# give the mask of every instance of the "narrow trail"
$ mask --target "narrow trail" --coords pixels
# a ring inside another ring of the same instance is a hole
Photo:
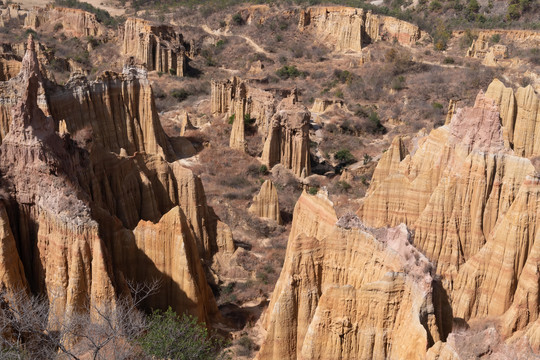
[[[206,32],[212,35],[217,36],[234,37],[238,37],[243,39],[257,52],[262,53],[268,56],[270,54],[250,38],[244,35],[238,35],[211,29],[205,24],[203,26],[202,24],[202,29]]]

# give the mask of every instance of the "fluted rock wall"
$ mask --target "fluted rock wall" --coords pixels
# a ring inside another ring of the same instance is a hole
[[[524,88],[518,88],[515,93],[511,88],[506,88],[500,80],[496,79],[490,84],[486,92],[486,96],[494,100],[499,108],[503,127],[506,137],[515,154],[519,156],[532,157],[540,155],[540,125],[540,97],[530,85]]]
[[[153,154],[158,154],[169,160],[175,159],[174,152],[160,124],[154,101],[153,92],[145,75],[133,69],[126,69],[122,75],[112,72],[106,72],[94,81],[90,82],[85,77],[76,75],[70,79],[66,85],[53,87],[47,93],[52,116],[59,121],[65,120],[69,134],[75,134],[86,129],[91,131],[93,138],[107,150],[119,154],[121,149],[125,149],[128,155],[132,155],[137,152],[145,152]]]
[[[250,118],[255,120],[255,124],[262,134],[266,134],[270,125],[272,116],[274,115],[278,103],[279,97],[269,91],[253,86],[237,77],[233,77],[232,79],[224,81],[212,81],[211,88],[211,110],[213,114],[222,114],[226,113],[230,116],[237,113],[238,108],[242,110],[244,114],[249,114]],[[282,95],[287,96],[290,94],[283,94]]]
[[[182,34],[175,31],[173,27],[165,25],[155,25],[148,21],[137,18],[128,18],[125,23],[122,38],[122,51],[124,55],[130,56],[134,57],[137,62],[144,64],[149,71],[154,70],[165,73],[172,73],[178,76],[184,76],[187,68],[187,55],[190,45],[184,41]]]
[[[169,304],[178,312],[187,311],[207,322],[219,317],[214,299],[206,281],[202,258],[208,265],[217,251],[225,253],[235,251],[230,229],[218,219],[207,205],[201,180],[177,162],[168,163],[161,154],[163,148],[148,146],[128,155],[125,149],[116,154],[117,143],[97,139],[102,121],[114,121],[117,128],[127,128],[120,121],[133,122],[138,100],[146,101],[150,123],[139,145],[145,144],[144,137],[159,139],[160,125],[151,102],[140,99],[135,79],[114,75],[112,82],[118,81],[116,90],[106,89],[110,84],[102,83],[71,85],[59,90],[48,87],[54,96],[48,102],[57,114],[61,99],[71,99],[63,122],[64,133],[61,138],[54,128],[60,119],[45,116],[38,105],[38,91],[42,83],[33,42],[30,40],[21,73],[8,84],[20,90],[14,100],[12,123],[0,148],[0,169],[4,211],[0,210],[2,227],[0,257],[4,259],[0,268],[0,281],[7,290],[25,288],[36,294],[43,294],[48,297],[52,311],[60,315],[105,307],[114,307],[118,296],[129,296],[126,280],[140,282],[161,280],[160,295],[148,299],[147,307],[162,307]],[[78,142],[72,141],[69,132],[95,125],[96,140],[92,133]],[[103,115],[107,110],[107,104],[123,110],[112,120]],[[144,96],[151,100],[151,88],[145,84]],[[131,117],[123,113],[132,109]],[[133,103],[120,105],[121,100]]]
[[[285,99],[280,104],[275,115],[273,116],[271,125],[263,147],[262,160],[270,169],[276,164],[280,163],[290,170],[297,176],[309,176],[311,172],[309,142],[309,131],[310,113],[305,107],[296,103],[291,99]]]
[[[423,359],[427,350],[435,341],[444,340],[451,327],[451,313],[439,303],[440,299],[432,284],[429,261],[409,244],[409,233],[404,225],[384,231],[376,237],[353,219],[348,221],[338,220],[331,202],[321,193],[314,196],[304,192],[295,207],[285,263],[271,300],[266,317],[266,337],[257,356],[259,360],[278,359]],[[434,306],[446,309],[437,313]]]
[[[116,295],[113,277],[103,241],[99,237],[98,224],[92,219],[88,199],[77,186],[77,172],[84,155],[74,149],[54,132],[53,120],[45,116],[37,103],[39,85],[41,78],[33,41],[30,37],[19,80],[26,89],[14,107],[11,127],[0,148],[0,162],[3,190],[9,197],[9,209],[11,229],[16,238],[18,253],[11,254],[13,263],[18,255],[24,268],[24,275],[31,291],[47,295],[50,302],[51,312],[61,315],[83,310],[88,305],[95,307],[114,306]],[[10,276],[4,280],[12,282],[23,281],[22,284],[7,283],[3,285],[9,289],[23,288],[25,284],[20,270],[18,276]]]
[[[538,318],[538,275],[535,269],[540,265],[537,253],[539,220],[538,179],[530,159],[518,156],[510,147],[508,139],[534,138],[534,127],[523,126],[513,132],[507,131],[520,109],[509,90],[500,85],[496,92],[494,82],[486,95],[480,93],[473,108],[457,109],[449,124],[433,130],[430,135],[418,140],[418,148],[412,150],[410,155],[395,157],[397,153],[402,154],[399,141],[395,141],[379,163],[374,181],[358,212],[364,223],[373,226],[392,226],[404,221],[415,231],[414,244],[431,260],[437,264],[437,269],[452,300],[454,316],[467,320],[489,317],[499,319],[501,332],[507,336],[517,331],[530,331]],[[530,337],[529,344],[537,349],[540,344]],[[531,93],[526,88],[521,93]]]
[[[48,6],[44,8],[34,7],[28,14],[25,19],[25,26],[36,29],[42,26],[61,24],[64,32],[69,35],[74,37],[101,36],[107,33],[106,27],[98,22],[95,14],[78,9]]]
[[[279,208],[279,203],[277,191],[272,181],[267,179],[262,185],[259,193],[254,197],[253,202],[249,209],[249,211],[258,216],[262,218],[266,218],[271,219],[275,221],[279,224],[281,224],[281,218]]]
[[[300,15],[299,28],[302,31],[306,30],[311,31],[323,37],[324,41],[334,46],[337,51],[361,51],[364,45],[377,41],[394,39],[403,45],[412,45],[425,36],[417,26],[407,22],[387,16],[375,15],[368,11],[367,12],[362,9],[338,6],[328,7],[323,7],[317,6],[302,10]]]

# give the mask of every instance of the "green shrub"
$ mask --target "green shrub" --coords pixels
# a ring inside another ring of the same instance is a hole
[[[303,75],[304,73],[297,69],[295,65],[285,65],[276,71],[276,75],[282,79],[284,79],[295,78]]]
[[[215,45],[218,48],[220,48],[224,46],[225,44],[225,40],[221,39],[217,41]]]
[[[184,101],[190,94],[187,90],[183,89],[175,89],[171,91],[171,96],[175,98],[178,102]]]
[[[234,122],[235,118],[235,114],[231,114],[233,115],[229,116],[228,120],[228,124],[232,125]]]
[[[254,124],[256,120],[255,118],[251,118],[250,114],[248,113],[249,114],[244,114],[244,124],[248,126]]]
[[[348,183],[344,181],[338,181],[337,186],[340,190],[342,192],[347,192],[352,186]]]
[[[264,164],[260,166],[258,172],[262,175],[264,175],[268,173],[268,167]]]
[[[369,163],[370,161],[371,163],[372,157],[370,155],[366,154],[364,154],[363,159],[363,164],[365,165]]]
[[[237,13],[233,15],[232,20],[234,24],[239,25],[243,25],[244,23],[244,21],[240,13]]]
[[[443,109],[443,105],[442,104],[437,102],[433,102],[432,105],[433,108],[438,110],[442,110]]]
[[[391,83],[391,88],[394,90],[401,90],[405,88],[405,80],[404,76],[400,76],[402,75],[399,76],[394,78],[393,79]]]
[[[172,68],[170,68],[169,71],[170,75],[176,76],[176,69]]]
[[[443,61],[444,64],[454,64],[455,62],[454,58],[450,57],[445,57]]]
[[[334,154],[334,158],[342,163],[342,164],[346,164],[355,162],[356,160],[353,155],[352,155],[348,149],[343,149],[338,151]]]
[[[199,323],[196,318],[185,314],[179,316],[169,307],[167,311],[163,312],[159,310],[154,311],[150,318],[148,331],[144,335],[137,340],[146,354],[157,358],[170,359],[183,359],[212,360],[218,358],[219,352],[224,344],[222,340],[209,336],[208,331],[203,323]]]
[[[501,34],[493,34],[495,35],[491,36],[491,42],[495,43],[499,43],[501,38],[500,35]]]
[[[311,195],[316,195],[318,192],[318,188],[316,187],[309,187],[308,192]]]

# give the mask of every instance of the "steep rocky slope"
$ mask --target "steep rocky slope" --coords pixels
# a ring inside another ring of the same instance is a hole
[[[529,111],[523,101],[513,108],[512,92],[495,81],[486,95],[480,93],[473,108],[457,109],[449,124],[432,131],[429,136],[420,138],[413,142],[409,155],[404,151],[401,139],[396,139],[380,161],[371,187],[358,212],[363,221],[373,226],[395,225],[405,221],[415,232],[414,243],[431,261],[435,262],[451,299],[454,316],[466,320],[502,316],[498,321],[500,331],[507,336],[517,331],[533,328],[538,318],[538,281],[536,249],[538,245],[539,181],[534,167],[529,159],[520,156],[524,151],[511,150],[509,139],[535,138],[535,127],[523,126],[508,137],[516,112],[522,112],[535,118],[536,111]],[[538,98],[532,90],[520,89],[518,93],[528,92],[531,98],[526,104],[537,104]],[[537,337],[531,336],[528,340],[534,349],[538,349]],[[527,122],[530,116],[523,116],[521,121]]]
[[[391,17],[372,14],[371,11],[366,11],[362,9],[335,6],[333,7],[311,7],[301,12],[298,28],[302,31],[312,31],[324,38],[322,40],[334,46],[337,51],[361,51],[364,46],[375,41],[386,40],[390,41],[394,40],[403,45],[410,45],[414,44],[426,35],[415,25]]]
[[[279,207],[279,201],[277,192],[276,188],[274,184],[271,180],[266,180],[262,185],[259,193],[254,197],[253,202],[249,209],[249,211],[255,214],[260,217],[265,218],[271,219],[275,221],[279,224],[283,223],[282,222]]]
[[[122,51],[124,55],[130,56],[134,57],[135,61],[145,65],[148,70],[154,70],[165,73],[170,73],[179,76],[184,76],[187,68],[187,55],[190,49],[189,44],[185,42],[182,35],[174,30],[171,26],[161,25],[157,25],[145,20],[137,18],[128,18],[125,23],[122,35]]]
[[[96,15],[79,9],[75,9],[60,7],[48,6],[44,8],[36,7],[29,11],[24,21],[25,26],[31,28],[36,29],[43,26],[54,26],[61,29],[70,36],[79,37],[84,37],[91,36],[95,37],[104,35],[107,31],[106,27],[98,22]]]
[[[422,359],[428,347],[438,340],[444,340],[451,327],[451,313],[444,303],[444,297],[439,293],[440,287],[431,277],[429,261],[410,244],[410,234],[404,225],[376,232],[366,229],[354,215],[347,215],[338,220],[332,204],[322,192],[316,195],[309,195],[304,192],[296,204],[285,263],[268,308],[266,323],[267,334],[257,359],[364,359]]]
[[[214,253],[234,248],[227,226],[221,223],[206,204],[204,192],[200,179],[177,162],[169,163],[160,155],[168,139],[157,136],[161,130],[155,109],[148,107],[148,126],[142,134],[140,146],[149,138],[161,143],[146,148],[132,149],[132,156],[121,150],[122,138],[107,141],[101,140],[108,130],[101,130],[99,119],[104,122],[110,118],[97,116],[108,109],[102,105],[123,102],[110,94],[106,95],[109,102],[97,100],[103,95],[103,85],[81,91],[81,87],[69,85],[48,99],[52,109],[72,90],[69,118],[46,117],[38,105],[38,91],[42,82],[33,42],[30,38],[20,75],[13,79],[21,90],[13,110],[11,126],[0,148],[3,200],[8,216],[3,216],[2,256],[6,256],[5,251],[16,250],[0,268],[3,284],[7,289],[27,288],[37,294],[46,294],[55,312],[63,314],[104,306],[113,307],[118,296],[128,296],[126,280],[141,282],[159,279],[161,284],[158,294],[148,299],[147,307],[165,306],[164,300],[178,312],[188,311],[207,321],[219,319],[217,308],[206,279],[202,259],[210,261]],[[75,131],[78,127],[95,126],[95,139],[91,132],[75,142],[67,131],[60,136],[54,129],[61,120],[68,131]],[[131,105],[126,100],[123,106],[135,106],[138,93],[132,87],[134,78],[119,80],[118,88],[130,93]],[[118,129],[125,129],[127,123],[137,121],[135,112],[126,115],[121,111],[125,116],[114,118]],[[147,103],[151,105],[151,88],[147,85]],[[77,104],[75,94],[85,94]],[[134,263],[147,265],[143,267],[133,267]],[[92,107],[93,113],[81,104]]]

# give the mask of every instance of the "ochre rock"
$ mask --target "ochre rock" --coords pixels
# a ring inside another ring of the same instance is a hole
[[[150,278],[163,278],[162,283],[158,293],[151,297],[146,305],[155,308],[165,308],[170,306],[176,311],[188,311],[192,314],[196,314],[200,320],[215,320],[218,313],[217,306],[207,283],[201,264],[196,242],[188,223],[185,215],[179,206],[175,206],[156,223],[141,220],[133,232],[137,249],[135,259],[131,259],[136,266],[130,266],[134,274],[126,273],[125,276],[134,275],[133,278],[142,282]]]
[[[290,102],[285,99],[280,104],[275,115],[273,116],[271,125],[263,147],[262,162],[270,168],[276,164],[280,163],[290,170],[297,176],[309,176],[311,172],[309,142],[309,130],[310,114],[304,106],[294,103],[294,101]]]
[[[30,11],[25,19],[24,26],[36,29],[42,26],[61,24],[63,30],[67,35],[75,37],[86,37],[91,36],[96,37],[106,34],[106,27],[98,22],[95,14],[83,10],[70,8],[48,6],[44,8],[35,7]]]
[[[451,324],[451,315],[446,311],[434,312],[434,304],[441,310],[429,271],[430,263],[409,242],[409,234],[405,226],[384,230],[377,237],[351,219],[338,222],[333,206],[323,193],[309,195],[303,192],[296,205],[283,269],[272,296],[266,317],[266,337],[257,356],[259,360],[280,359],[423,359],[433,341],[444,340]]]
[[[20,74],[8,83],[15,89],[12,122],[0,148],[0,170],[7,217],[0,211],[3,230],[0,257],[5,256],[5,251],[11,251],[9,260],[3,261],[0,270],[2,285],[7,289],[25,288],[33,293],[47,296],[53,313],[68,316],[72,313],[105,307],[114,309],[117,297],[130,295],[126,281],[146,282],[152,280],[151,276],[161,281],[161,293],[178,312],[187,311],[207,322],[218,318],[215,302],[206,282],[204,263],[209,266],[215,253],[235,251],[230,228],[222,223],[207,205],[201,180],[178,162],[169,163],[162,157],[158,140],[145,144],[144,137],[159,139],[158,132],[161,128],[154,108],[149,85],[140,104],[121,104],[139,98],[140,89],[128,79],[119,79],[117,90],[106,91],[97,83],[80,92],[81,86],[56,90],[71,99],[71,111],[64,119],[46,117],[38,104],[42,81],[33,42],[30,38]],[[125,123],[138,123],[136,107],[144,108],[150,124],[144,127],[142,142],[133,142],[131,146],[146,146],[130,155],[122,147],[118,148],[119,139],[106,141],[95,139],[92,131],[75,142],[70,137],[80,125],[82,129],[93,124],[98,138],[100,129],[99,116],[107,111],[106,101],[115,109],[132,109],[131,117],[122,111],[114,119],[118,132],[127,128]],[[160,297],[149,298],[147,306],[152,307],[165,305]],[[60,137],[54,127],[63,119],[62,127],[71,130]],[[64,98],[52,89],[57,101]],[[52,109],[60,104],[49,101]],[[153,148],[155,153],[146,152]],[[143,263],[147,266],[133,266]]]
[[[512,88],[506,88],[502,82],[496,79],[490,84],[486,92],[486,96],[494,100],[500,109],[501,118],[507,138],[516,155],[527,157],[540,156],[540,143],[536,140],[540,139],[540,127],[537,125],[540,121],[540,98],[530,85],[524,88],[518,88],[514,95]]]
[[[89,81],[82,75],[72,76],[65,86],[52,86],[47,92],[47,96],[51,115],[59,121],[65,120],[68,132],[74,136],[79,132],[90,132],[93,139],[107,150],[119,154],[121,148],[125,149],[130,156],[138,152],[146,152],[152,154],[158,154],[169,160],[173,160],[175,156],[174,152],[161,126],[155,106],[153,91],[143,71],[126,68],[122,74],[107,71],[94,81]]]
[[[229,145],[231,148],[245,152],[247,148],[247,144],[245,140],[245,124],[246,120],[245,117],[251,115],[246,113],[246,105],[247,101],[245,97],[245,84],[240,84],[238,88],[238,99],[234,103],[234,115],[233,113],[234,118],[231,131]]]
[[[299,29],[302,31],[306,30],[311,31],[322,37],[322,40],[334,45],[337,51],[361,51],[364,45],[381,40],[392,40],[394,39],[403,45],[413,45],[425,35],[417,26],[407,22],[390,17],[372,14],[371,11],[366,12],[362,9],[338,6],[328,7],[323,7],[315,6],[301,11],[299,23]]]
[[[289,95],[286,91],[282,93],[273,93],[255,86],[250,85],[249,81],[244,81],[237,77],[233,77],[231,80],[219,81],[212,80],[211,85],[211,110],[213,114],[226,114],[230,117],[234,114],[237,119],[236,112],[242,112],[249,115],[251,119],[255,119],[255,124],[261,134],[267,134],[271,123],[271,119],[275,112],[280,99]]]
[[[538,318],[538,245],[539,209],[538,192],[539,181],[534,167],[529,159],[518,156],[509,146],[504,124],[513,124],[512,111],[503,106],[513,104],[510,92],[495,82],[485,96],[480,92],[473,108],[457,109],[449,124],[433,130],[428,137],[420,138],[416,147],[387,173],[390,155],[383,157],[374,176],[374,181],[358,212],[363,221],[370,226],[394,226],[403,221],[415,231],[414,243],[430,260],[434,262],[451,299],[454,316],[467,320],[487,318],[498,319],[499,331],[508,337],[516,332],[536,334],[534,324]],[[535,128],[524,126],[513,132],[513,138],[533,138]],[[530,346],[538,346],[537,337],[529,340]],[[497,108],[502,107],[502,120]],[[387,174],[383,180],[378,174]]]
[[[282,223],[280,214],[278,196],[276,188],[271,180],[266,180],[262,185],[259,193],[254,197],[253,202],[249,209],[249,211],[258,216],[262,218],[266,218],[271,219],[275,221],[279,224]]]
[[[370,189],[375,189],[377,184],[383,181],[391,174],[393,174],[399,170],[399,166],[402,160],[408,155],[408,151],[405,146],[402,137],[396,136],[392,142],[392,143],[387,151],[383,153],[373,174],[372,179],[370,185]]]
[[[313,113],[313,112],[317,113],[321,113],[332,107],[342,108],[344,105],[343,101],[334,99],[333,100],[316,98],[314,101],[314,103],[310,111]]]
[[[114,307],[116,296],[110,264],[102,241],[99,236],[98,224],[92,219],[88,199],[82,195],[77,185],[77,169],[82,159],[81,153],[74,150],[54,132],[53,120],[45,116],[37,103],[39,85],[41,78],[33,41],[30,36],[27,50],[18,79],[26,89],[13,109],[12,121],[9,132],[0,147],[0,165],[4,190],[10,197],[10,206],[8,210],[11,219],[18,219],[14,226],[19,256],[24,268],[24,275],[32,292],[46,295],[50,302],[51,312],[60,316],[83,310],[88,304],[93,308]],[[25,283],[5,285],[9,289],[21,288]],[[22,280],[20,276],[11,276],[7,279],[14,281]]]
[[[187,55],[189,51],[190,45],[184,41],[182,34],[178,33],[172,26],[162,25],[156,25],[146,20],[135,18],[128,18],[125,23],[122,38],[122,54],[133,57],[138,62],[145,65],[149,71],[153,70],[164,73],[173,73],[178,76],[184,76],[187,69]]]

